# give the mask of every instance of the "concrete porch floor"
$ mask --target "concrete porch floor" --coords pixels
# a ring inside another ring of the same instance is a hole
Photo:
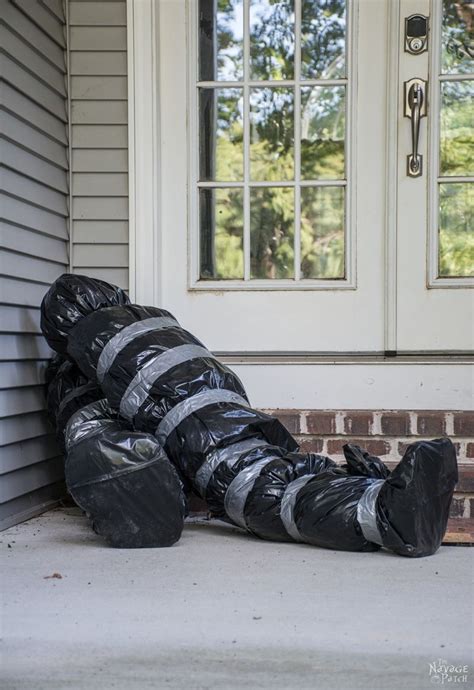
[[[444,547],[433,557],[413,561],[386,553],[364,554],[337,552],[301,545],[271,543],[254,539],[221,522],[189,521],[178,545],[168,549],[125,551],[105,547],[76,508],[55,510],[0,534],[3,561],[3,688],[23,690],[176,688],[189,690],[255,688],[343,690],[416,688],[433,687],[429,664],[443,658],[450,664],[470,665],[467,681],[459,687],[472,687],[474,676],[472,665],[472,548]],[[56,572],[63,578],[48,578]]]

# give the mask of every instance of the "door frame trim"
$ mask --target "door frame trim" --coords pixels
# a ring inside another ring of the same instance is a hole
[[[400,0],[392,0],[389,4],[389,14],[387,24],[386,112],[386,177],[385,200],[385,244],[384,265],[385,275],[384,346],[385,352],[397,352],[397,236],[398,214],[398,138],[399,134],[398,119],[399,93]]]
[[[153,305],[160,304],[162,292],[161,287],[161,272],[157,270],[161,254],[162,234],[159,211],[160,207],[161,177],[159,147],[161,136],[159,116],[159,0],[127,0],[127,29],[128,111],[129,191],[129,288],[132,301]]]

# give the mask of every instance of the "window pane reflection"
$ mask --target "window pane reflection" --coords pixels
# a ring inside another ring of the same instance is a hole
[[[200,89],[199,93],[200,131],[200,181],[206,181],[239,181],[243,179],[243,115],[242,89]]]
[[[474,175],[474,81],[460,81],[442,82],[441,88],[440,137],[440,175]]]
[[[199,0],[199,77],[201,81],[230,81],[243,79],[243,0],[214,0]]]
[[[331,79],[344,77],[346,72],[345,59],[346,11],[346,0],[302,0],[301,66],[302,79]]]
[[[330,87],[305,87],[301,89],[301,179],[343,179],[345,172],[344,156],[345,146],[345,86],[332,86]]]
[[[294,57],[295,45],[294,22],[294,0],[250,0],[250,78],[254,80],[275,80],[292,79],[294,75]]]
[[[225,189],[217,188],[215,189],[201,189],[199,194],[200,218],[200,280],[209,280],[244,279],[243,234],[243,190],[239,188]]]
[[[443,14],[442,19],[442,33],[441,37],[442,51],[442,73],[459,73],[463,74],[474,72],[474,2],[463,0],[443,0],[442,7]]]
[[[344,240],[344,187],[303,187],[301,191],[301,270],[302,278],[309,279],[341,279],[345,277]]]
[[[474,276],[474,185],[469,183],[450,183],[448,184],[440,184],[439,195],[440,208],[439,213],[439,277],[465,277]]]
[[[261,181],[281,181],[293,179],[294,173],[293,147],[294,143],[294,98],[292,89],[284,88],[252,88],[250,94],[250,176],[252,180]]]
[[[251,278],[258,279],[277,279],[294,278],[294,189],[285,187],[273,188],[267,188],[250,189],[251,241]]]

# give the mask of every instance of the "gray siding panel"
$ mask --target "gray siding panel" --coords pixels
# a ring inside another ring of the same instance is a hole
[[[74,172],[128,172],[128,153],[127,149],[104,149],[100,150],[88,148],[89,149],[77,149],[72,151],[72,167]]]
[[[92,51],[88,52],[79,52],[75,51],[70,53],[70,71],[71,75],[127,75],[127,53],[123,51],[97,52]]]
[[[84,2],[73,0],[69,4],[70,29],[71,109],[72,137],[72,271],[104,279],[128,289],[128,138],[126,1]]]
[[[126,49],[126,27],[112,27],[92,26],[89,25],[85,26],[71,26],[70,33],[70,51],[102,51],[106,52],[113,51],[122,51]],[[100,10],[100,2],[98,1],[91,5],[91,11],[96,11]]]
[[[69,17],[70,25],[88,26],[126,26],[126,3],[114,1],[106,3],[84,3],[71,1],[69,7]]]
[[[50,282],[67,269],[104,279],[128,289],[128,177],[126,1],[76,0],[69,2],[69,38],[66,31],[63,0],[2,0],[0,69],[5,80],[0,84],[0,177],[0,341],[0,526],[6,527],[49,507],[64,494],[63,463],[46,417],[42,390],[46,363],[52,353],[40,333],[40,302]],[[71,160],[69,154],[66,44],[70,68]]]
[[[2,74],[6,81],[1,85],[0,176],[0,360],[0,526],[5,527],[51,506],[63,493],[63,463],[46,419],[43,390],[44,370],[51,353],[39,331],[39,304],[50,283],[69,267],[68,198],[68,142],[66,89],[65,20],[61,3],[57,0],[3,0],[0,31]]]

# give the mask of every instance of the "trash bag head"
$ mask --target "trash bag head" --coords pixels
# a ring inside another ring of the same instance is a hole
[[[41,327],[43,334],[51,348],[62,354],[66,354],[68,336],[73,327],[84,317],[96,310],[105,307],[128,304],[129,299],[125,292],[120,288],[103,281],[76,274],[63,274],[52,285],[42,300],[41,309]]]

